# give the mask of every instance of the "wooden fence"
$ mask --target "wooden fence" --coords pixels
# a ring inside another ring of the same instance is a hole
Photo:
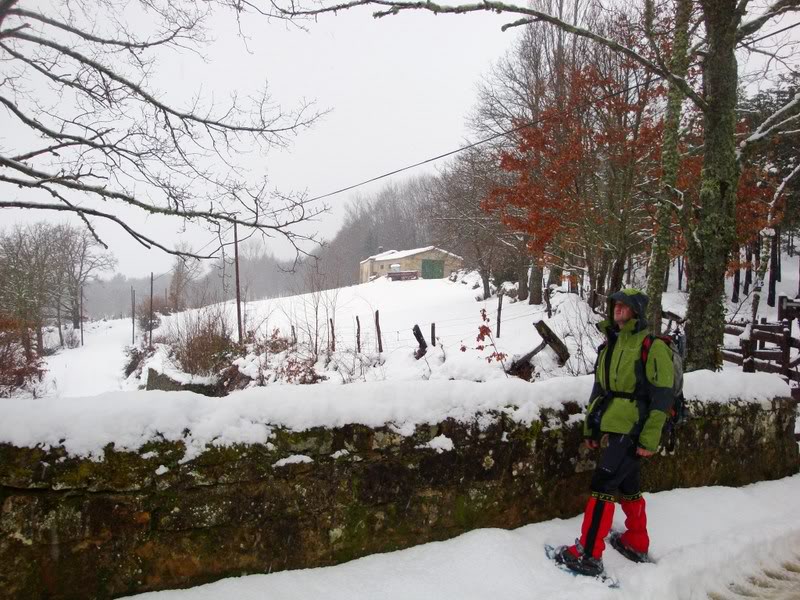
[[[788,380],[800,382],[800,373],[795,369],[800,363],[800,357],[791,360],[791,348],[800,349],[800,340],[791,336],[791,323],[787,318],[780,323],[768,323],[764,322],[753,325],[737,324],[726,324],[724,333],[739,336],[739,347],[723,347],[723,357],[726,361],[741,365],[744,372],[763,372],[779,374]]]

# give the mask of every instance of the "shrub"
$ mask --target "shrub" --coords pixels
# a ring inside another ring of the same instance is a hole
[[[195,375],[214,375],[227,366],[240,349],[238,344],[233,341],[223,305],[215,305],[196,311],[190,311],[182,314],[170,321],[166,342],[172,348],[176,360],[181,368],[187,373]]]
[[[9,318],[0,317],[0,397],[8,397],[14,391],[24,387],[36,380],[41,380],[44,370],[40,358],[32,351],[32,357],[28,359],[20,339],[20,334],[27,335],[27,330],[14,320]]]
[[[161,323],[161,316],[171,315],[173,309],[161,295],[153,297],[153,321],[152,326],[154,330],[159,327]],[[150,328],[150,302],[149,298],[145,298],[136,306],[136,314],[137,324],[142,332],[148,332]]]

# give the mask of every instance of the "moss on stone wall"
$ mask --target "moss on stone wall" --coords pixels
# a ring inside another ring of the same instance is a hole
[[[300,432],[276,429],[268,445],[212,446],[188,462],[181,442],[151,441],[137,452],[120,452],[109,445],[101,462],[69,456],[61,449],[0,447],[0,598],[108,598],[138,592],[195,585],[227,576],[334,564],[366,555],[449,538],[478,527],[516,527],[532,522],[578,514],[585,500],[595,456],[581,446],[581,429],[572,417],[579,408],[570,404],[563,411],[544,411],[540,421],[521,425],[502,413],[483,414],[468,424],[450,420],[434,425],[421,425],[407,438],[388,427],[374,429],[359,425]],[[738,485],[790,475],[798,470],[798,449],[793,437],[794,405],[787,399],[762,406],[745,403],[692,405],[693,417],[679,431],[675,456],[657,455],[644,468],[644,483],[647,490],[706,485]],[[438,434],[451,438],[455,450],[441,453],[425,445]],[[314,461],[275,466],[280,459],[299,453]]]

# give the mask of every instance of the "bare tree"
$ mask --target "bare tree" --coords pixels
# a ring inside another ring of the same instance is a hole
[[[169,302],[170,306],[173,311],[180,311],[187,308],[187,298],[190,288],[199,278],[202,271],[202,267],[200,261],[189,256],[192,252],[188,244],[182,243],[175,246],[183,255],[175,258],[171,272],[169,290]]]
[[[55,291],[58,296],[58,311],[62,307],[66,308],[72,320],[73,328],[81,327],[80,301],[81,289],[101,274],[113,270],[116,266],[117,262],[115,257],[104,249],[101,243],[96,240],[89,230],[63,225],[55,229],[57,273],[56,277],[58,281]]]
[[[517,237],[502,225],[498,219],[483,210],[482,203],[489,195],[494,186],[498,184],[496,162],[492,156],[472,151],[459,156],[448,168],[444,169],[433,190],[430,216],[436,242],[463,257],[465,267],[477,270],[482,280],[484,299],[490,296],[490,279],[507,254],[513,253],[518,255]]]
[[[265,87],[257,97],[244,101],[234,96],[225,106],[197,97],[186,107],[175,106],[150,87],[151,75],[165,51],[197,52],[206,42],[205,24],[215,7],[229,7],[236,13],[251,3],[219,0],[199,4],[188,0],[140,0],[132,5],[122,0],[90,0],[78,3],[62,0],[25,7],[17,0],[0,0],[0,56],[3,66],[0,88],[4,132],[14,132],[15,147],[0,148],[0,208],[19,208],[76,213],[98,242],[104,245],[93,224],[98,219],[114,222],[146,248],[156,247],[173,254],[198,256],[158,241],[117,215],[120,204],[136,208],[145,215],[164,215],[203,224],[219,235],[219,245],[233,223],[288,240],[300,257],[314,236],[296,232],[292,226],[317,216],[325,207],[309,203],[304,194],[271,192],[266,180],[237,165],[239,153],[286,145],[290,136],[311,125],[319,115],[307,103],[288,113],[272,103]],[[211,248],[203,256],[213,255],[218,248]]]

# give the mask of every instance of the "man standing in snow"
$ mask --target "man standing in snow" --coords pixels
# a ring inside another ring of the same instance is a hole
[[[585,445],[592,450],[603,446],[591,483],[591,495],[585,510],[580,539],[573,545],[559,548],[555,556],[556,561],[573,571],[587,575],[598,575],[603,572],[602,555],[605,548],[604,539],[610,531],[615,507],[615,493],[621,493],[620,504],[626,516],[626,532],[612,535],[610,543],[626,557],[637,562],[646,561],[649,544],[646,522],[645,503],[640,490],[640,461],[657,451],[663,427],[673,401],[673,363],[671,350],[665,342],[657,338],[650,338],[649,350],[643,355],[643,343],[648,336],[645,318],[648,297],[638,289],[626,289],[609,296],[609,319],[597,325],[608,340],[599,349],[595,372],[595,380],[584,426]]]

